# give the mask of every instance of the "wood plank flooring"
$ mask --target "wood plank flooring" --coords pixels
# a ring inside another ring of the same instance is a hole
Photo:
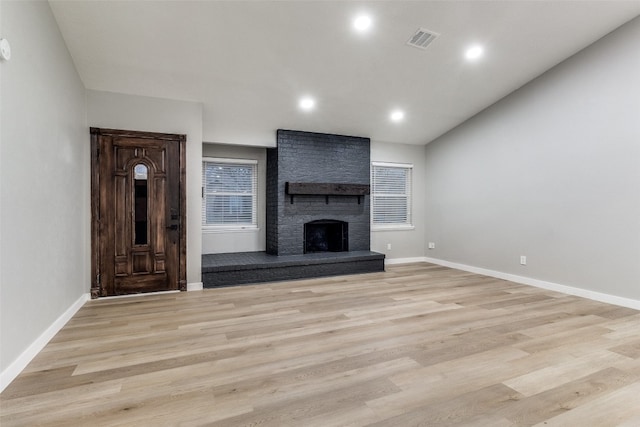
[[[387,272],[191,292],[89,301],[0,396],[0,426],[44,425],[69,426],[375,426],[640,426],[640,312],[430,264],[424,263],[389,267]]]

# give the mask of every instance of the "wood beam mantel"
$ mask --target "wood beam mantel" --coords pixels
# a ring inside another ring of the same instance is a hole
[[[286,182],[285,189],[285,193],[291,197],[291,202],[292,204],[294,195],[312,195],[325,196],[326,203],[328,203],[328,196],[358,196],[358,202],[360,205],[361,197],[370,194],[370,185],[366,184],[331,183],[312,183],[290,182]]]

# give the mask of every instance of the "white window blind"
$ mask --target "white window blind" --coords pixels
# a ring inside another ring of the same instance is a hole
[[[256,218],[257,202],[257,160],[220,159],[206,158],[203,162],[202,182],[203,192],[203,203],[202,210],[203,226],[220,227],[228,228],[257,226]]]
[[[411,226],[412,222],[411,213],[411,195],[412,181],[411,179],[412,165],[404,164],[384,163],[372,162],[372,224],[381,228],[397,226]]]

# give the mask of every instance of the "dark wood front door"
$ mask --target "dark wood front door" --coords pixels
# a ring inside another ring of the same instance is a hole
[[[185,135],[179,135],[91,128],[92,154],[92,297],[172,290],[186,290],[185,157]]]

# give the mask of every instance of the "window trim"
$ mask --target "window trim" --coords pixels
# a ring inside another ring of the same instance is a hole
[[[371,161],[371,217],[370,219],[372,231],[398,231],[411,230],[415,229],[413,222],[413,169],[414,165],[410,163],[398,163]],[[401,223],[374,223],[374,199],[375,195],[374,190],[374,168],[377,167],[405,169],[409,172],[408,179],[409,183],[408,194],[406,194],[407,204],[407,222]]]
[[[201,184],[202,197],[201,224],[202,232],[207,233],[232,232],[254,232],[259,230],[258,225],[258,179],[259,175],[258,166],[258,159],[221,158],[213,157],[202,157]],[[234,165],[254,165],[252,200],[252,224],[207,224],[204,213],[205,209],[206,198],[204,181],[205,177],[205,163],[220,163]]]

